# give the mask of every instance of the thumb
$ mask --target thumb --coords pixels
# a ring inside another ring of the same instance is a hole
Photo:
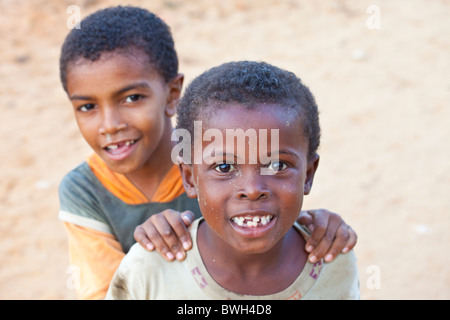
[[[194,220],[194,214],[193,212],[188,210],[189,211],[185,211],[180,214],[181,218],[185,224],[186,226],[190,226]]]
[[[314,222],[313,224],[314,219],[312,215],[307,211],[301,211],[301,212],[297,220],[297,222],[301,224],[302,225],[307,226],[312,232],[314,229]]]

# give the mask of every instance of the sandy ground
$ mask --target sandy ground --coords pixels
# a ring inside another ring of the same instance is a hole
[[[360,236],[355,250],[358,257],[362,299],[450,299],[449,247],[450,205],[450,107],[450,2],[442,0],[414,0],[405,2],[384,0],[336,1],[210,1],[153,0],[128,2],[149,9],[162,16],[172,28],[183,72],[188,81],[205,69],[223,62],[242,59],[263,60],[296,72],[313,91],[320,107],[323,132],[320,164],[312,194],[306,198],[306,208],[327,208],[341,214]],[[84,159],[90,150],[78,132],[69,103],[59,83],[58,62],[60,47],[68,31],[67,20],[72,17],[66,10],[72,4],[79,6],[82,17],[100,8],[115,4],[120,1],[0,0],[0,139],[2,143],[0,150],[0,299],[76,299],[70,277],[66,236],[58,219],[58,185],[63,176]]]

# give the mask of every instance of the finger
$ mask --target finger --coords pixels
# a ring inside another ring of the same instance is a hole
[[[149,240],[145,231],[141,225],[140,225],[135,229],[134,233],[134,237],[137,242],[148,251],[152,251],[156,248],[155,247],[151,241]]]
[[[336,236],[331,246],[328,251],[325,255],[324,260],[326,262],[332,262],[339,254],[344,248],[346,246],[349,236],[348,227],[345,223],[341,223],[339,227],[336,232]]]
[[[312,231],[314,230],[313,221],[313,216],[307,211],[301,211],[301,212],[297,220],[298,223],[302,225],[306,226]]]
[[[163,214],[156,214],[151,217],[150,220],[154,227],[146,231],[148,236],[155,246],[156,249],[166,260],[171,261],[175,258],[175,252],[179,251],[180,245],[176,236],[174,232]],[[172,249],[176,249],[173,251]]]
[[[165,214],[167,220],[175,234],[182,246],[184,250],[191,250],[192,244],[190,233],[187,227],[185,218],[189,219],[193,219],[193,213],[189,211],[182,212],[179,216],[177,212],[173,211],[174,212],[169,212]],[[184,251],[179,251],[184,254]],[[189,225],[193,222],[190,221]]]
[[[355,246],[357,242],[357,235],[355,231],[349,226],[347,226],[348,237],[347,242],[347,243],[342,251],[342,253],[346,253],[353,249]]]
[[[195,218],[194,214],[193,212],[188,210],[189,211],[185,211],[180,214],[181,218],[185,224],[186,226],[190,226],[194,220]]]
[[[329,213],[328,211],[320,210],[320,214],[315,215],[313,212],[314,217],[313,215],[314,221],[313,219],[314,226],[313,230],[309,229],[312,231],[311,234],[310,238],[308,239],[305,247],[307,252],[311,252],[315,249],[316,249],[320,242],[323,238],[327,230],[329,217]],[[311,210],[309,213],[311,214]]]
[[[311,262],[315,262],[321,259],[323,259],[335,240],[335,236],[340,223],[336,223],[336,219],[330,217],[328,224],[325,231],[318,244],[310,254],[309,258]]]

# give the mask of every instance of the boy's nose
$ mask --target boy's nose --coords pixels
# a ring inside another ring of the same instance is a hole
[[[245,199],[254,201],[256,200],[269,199],[271,195],[270,189],[265,182],[264,176],[259,173],[259,171],[251,174],[246,177],[242,180],[241,188],[238,189],[237,193],[237,197],[243,200]]]
[[[119,111],[109,108],[105,108],[102,113],[102,123],[99,129],[99,133],[102,134],[114,134],[121,130],[123,130],[127,128],[127,124],[126,123],[122,118]]]

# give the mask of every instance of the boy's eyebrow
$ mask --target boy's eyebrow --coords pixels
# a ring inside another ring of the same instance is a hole
[[[219,152],[214,151],[214,156],[217,157],[221,157],[226,159],[226,161],[230,161],[228,160],[234,161],[240,159],[239,156],[233,153],[228,152],[218,151]]]
[[[151,88],[149,84],[146,82],[138,82],[140,83],[135,83],[127,86],[119,90],[118,90],[116,94],[119,95],[127,91],[135,89],[140,88],[150,89]]]
[[[239,156],[239,154],[230,153],[224,152],[220,152],[215,153],[215,156],[220,158],[221,157],[225,158],[228,162],[229,160],[233,161],[237,161],[237,163],[245,163],[245,160]],[[301,159],[300,155],[290,150],[286,149],[281,149],[283,150],[278,150],[277,152],[271,153],[267,156],[271,157],[273,153],[280,155],[286,155],[294,157],[297,159]]]
[[[74,95],[73,95],[68,98],[71,100],[92,100],[92,98],[88,96]]]
[[[115,94],[115,95],[119,95],[130,90],[141,88],[150,89],[150,87],[148,83],[144,82],[138,82],[140,83],[135,83],[127,86],[118,90]],[[70,95],[70,100],[92,100],[93,98],[89,96],[77,95],[72,95],[71,97]]]
[[[292,156],[298,158],[300,158],[300,156],[296,153],[290,150],[282,149],[284,150],[278,150],[277,154],[284,154]]]

